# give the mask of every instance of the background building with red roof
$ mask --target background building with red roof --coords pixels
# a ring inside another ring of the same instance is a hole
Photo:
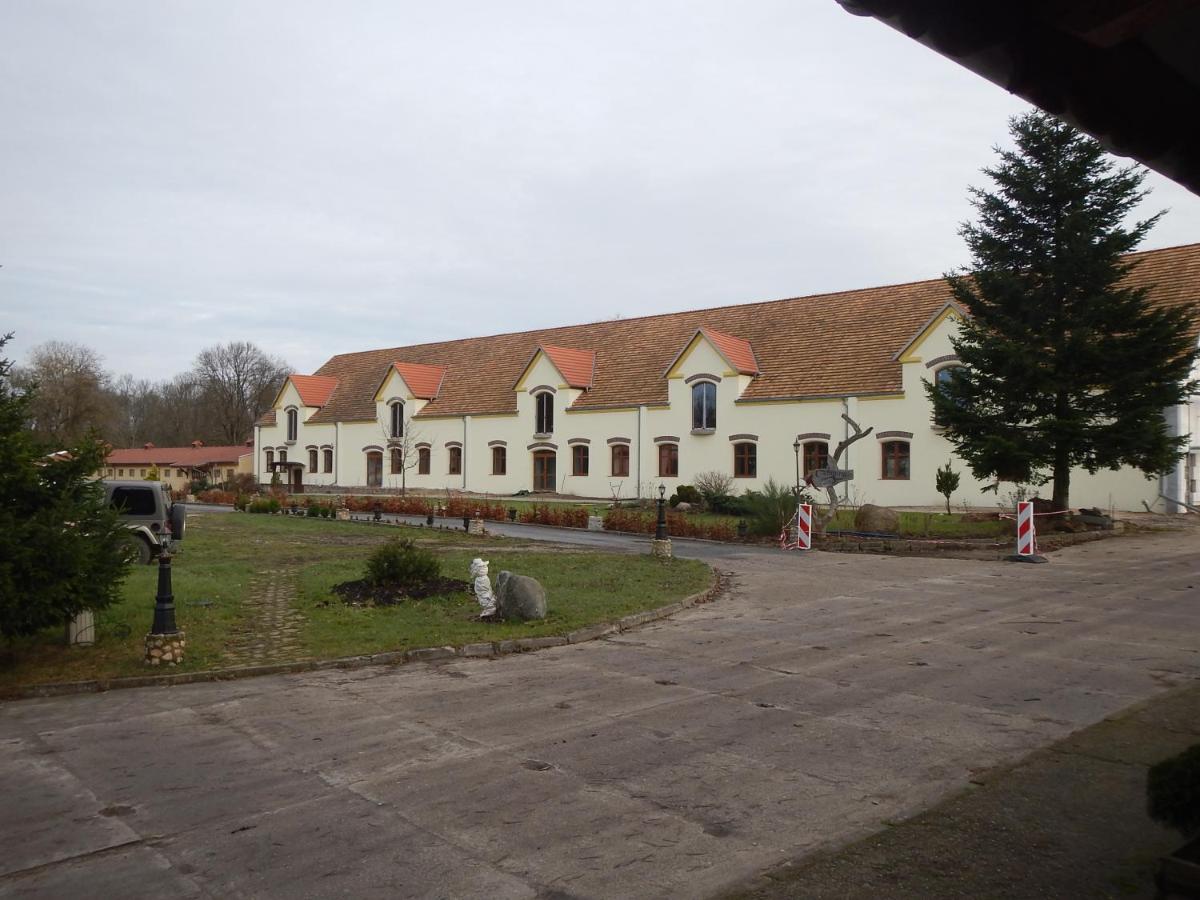
[[[158,478],[176,491],[184,491],[193,481],[201,480],[213,485],[228,483],[238,474],[252,474],[254,470],[254,453],[253,440],[239,445],[209,446],[200,441],[194,441],[191,445],[184,447],[157,447],[150,442],[139,448],[112,449],[106,458],[102,477],[120,479],[144,479],[156,468],[158,472]]]

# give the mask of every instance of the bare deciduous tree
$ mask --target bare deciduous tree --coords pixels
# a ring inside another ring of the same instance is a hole
[[[108,376],[103,368],[101,356],[88,347],[71,342],[50,340],[32,349],[27,365],[13,373],[13,382],[21,392],[32,392],[32,401],[29,406],[32,431],[39,440],[59,448],[78,442],[93,428],[103,430],[112,412],[107,388]]]
[[[193,364],[192,375],[197,383],[205,406],[220,434],[221,439],[230,444],[240,443],[250,434],[254,421],[270,405],[279,387],[290,371],[288,364],[281,359],[269,356],[251,342],[235,341],[206,348],[199,353]]]

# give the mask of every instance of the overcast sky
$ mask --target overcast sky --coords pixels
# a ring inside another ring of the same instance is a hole
[[[17,332],[5,355],[20,360],[42,340],[65,339],[93,346],[113,372],[158,379],[183,371],[202,346],[245,338],[309,373],[333,353],[886,284],[936,276],[968,260],[956,227],[972,214],[965,197],[1024,103],[871,19],[853,18],[832,0],[629,2],[212,2],[13,2],[0,4],[0,328]],[[1200,199],[1154,173],[1149,209],[1171,208],[1144,247],[1200,241]]]

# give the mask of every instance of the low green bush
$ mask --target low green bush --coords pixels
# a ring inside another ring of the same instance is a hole
[[[1148,814],[1154,819],[1177,830],[1187,839],[1200,833],[1200,743],[1177,755],[1162,761],[1150,768],[1147,778]]]
[[[748,491],[740,498],[743,505],[741,514],[747,518],[751,533],[762,536],[777,536],[796,513],[798,502],[812,503],[811,498],[803,492],[798,501],[793,488],[776,483],[773,478],[768,478],[761,491]]]
[[[703,497],[698,489],[691,485],[683,484],[678,486],[668,501],[673,509],[682,502],[686,502],[694,506],[698,506],[703,503]]]
[[[407,588],[415,587],[436,578],[441,571],[436,557],[429,551],[418,547],[411,538],[393,538],[375,549],[368,558],[366,579],[374,585]]]

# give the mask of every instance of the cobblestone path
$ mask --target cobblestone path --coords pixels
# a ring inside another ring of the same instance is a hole
[[[265,570],[257,573],[251,583],[244,624],[232,631],[230,642],[226,648],[226,662],[235,665],[252,665],[292,660],[303,656],[299,640],[299,631],[305,618],[291,606],[295,593],[295,583],[291,573],[285,570]]]

